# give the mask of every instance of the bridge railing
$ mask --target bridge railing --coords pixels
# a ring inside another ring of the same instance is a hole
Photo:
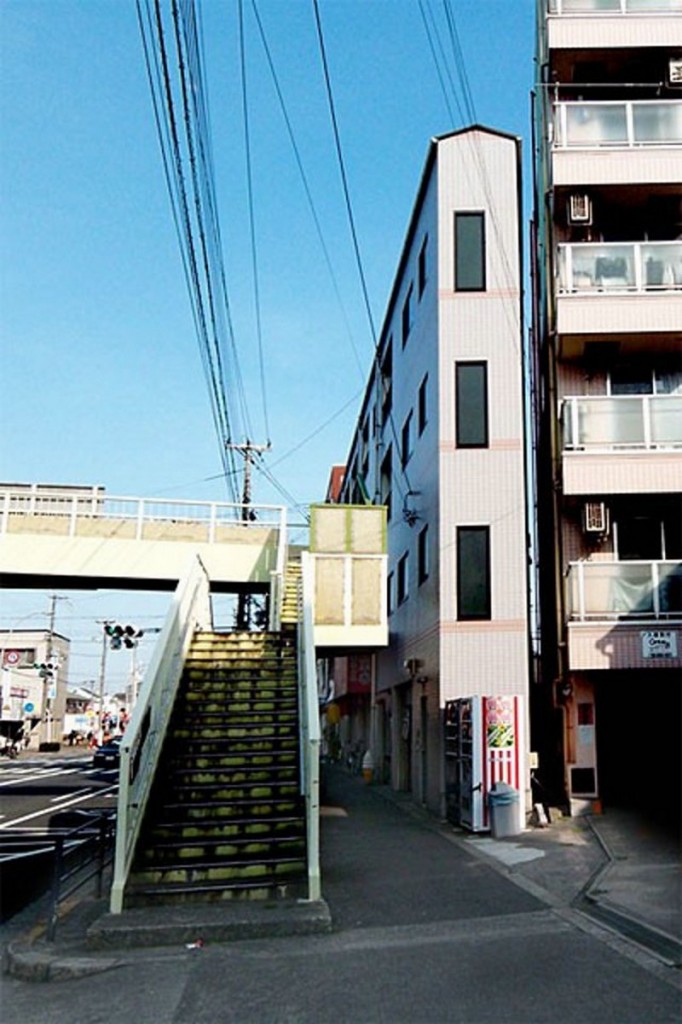
[[[211,543],[225,539],[227,527],[232,535],[235,529],[280,528],[284,511],[281,506],[267,505],[250,505],[248,518],[243,505],[233,503],[108,495],[100,489],[61,491],[50,488],[43,490],[38,486],[14,488],[0,490],[0,533],[10,532],[17,517],[41,517],[61,520],[62,532],[69,536],[76,536],[97,521],[125,524],[125,536],[131,539],[146,539],[153,524],[191,525],[199,533],[192,538]]]
[[[210,582],[201,560],[195,556],[175,592],[160,636],[142,686],[138,700],[120,747],[121,756],[115,857],[110,906],[113,914],[122,912],[125,887],[129,874],[142,821],[174,703],[187,652],[196,629],[210,630],[212,626]]]
[[[320,848],[319,837],[320,793],[319,763],[320,747],[320,726],[314,631],[314,591],[315,587],[314,558],[307,553],[302,553],[302,611],[298,636],[300,729],[301,787],[305,803],[307,843],[308,883],[308,898],[315,901],[321,898]]]

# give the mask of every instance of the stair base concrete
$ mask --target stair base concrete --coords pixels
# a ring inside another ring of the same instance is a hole
[[[182,944],[218,942],[303,935],[330,932],[332,927],[330,911],[325,901],[293,900],[241,902],[235,904],[215,906],[203,904],[153,908],[134,908],[115,915],[107,913],[95,920],[87,929],[87,948],[94,950],[120,950],[133,948]]]

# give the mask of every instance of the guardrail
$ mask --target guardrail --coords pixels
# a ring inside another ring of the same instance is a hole
[[[299,618],[298,640],[301,778],[301,791],[305,801],[308,875],[308,899],[319,900],[321,896],[321,880],[319,842],[320,784],[320,729],[316,663],[314,637],[314,596],[315,592],[314,557],[304,551],[302,555],[302,613]]]
[[[110,907],[113,914],[122,912],[125,888],[146,806],[183,669],[185,658],[196,629],[210,630],[212,625],[209,579],[200,559],[195,556],[177,587],[152,659],[144,679],[137,703],[121,744],[121,751],[116,848]]]
[[[599,561],[589,561],[570,562],[567,582],[568,610],[570,618],[575,621],[592,621],[600,619],[644,619],[648,620],[682,618],[682,563],[670,561]]]
[[[26,877],[19,877],[29,869],[29,862],[39,858],[44,862],[49,881],[46,939],[54,942],[62,904],[94,877],[96,881],[95,894],[98,899],[102,897],[104,872],[111,859],[116,817],[110,812],[92,812],[83,823],[69,829],[57,830],[40,836],[32,835],[20,830],[3,830],[0,834],[0,864],[3,875],[3,896],[6,897],[13,881],[7,877],[8,871],[13,870],[19,874],[13,882],[26,891]],[[44,879],[37,892],[45,892]]]
[[[79,524],[95,520],[125,522],[131,539],[144,539],[146,525],[157,523],[192,524],[203,528],[203,537],[197,538],[212,544],[219,540],[221,528],[227,527],[247,530],[266,527],[279,528],[283,533],[286,520],[286,510],[283,506],[263,505],[248,506],[254,517],[244,518],[244,506],[240,504],[107,495],[97,488],[93,493],[42,490],[37,486],[18,489],[9,488],[0,491],[0,532],[7,533],[11,515],[58,517],[68,520],[67,536],[77,536]]]
[[[615,450],[669,449],[682,447],[682,395],[663,394],[659,395],[576,396],[564,398],[562,410],[563,442],[564,450],[573,451],[602,449],[611,452]]]

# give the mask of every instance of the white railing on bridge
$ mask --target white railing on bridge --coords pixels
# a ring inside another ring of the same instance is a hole
[[[611,101],[564,101],[555,103],[555,113],[553,146],[560,149],[585,148],[638,148],[648,146],[682,146],[682,100],[653,100],[631,101],[616,100]]]
[[[682,618],[682,563],[670,561],[614,561],[598,560],[593,562],[579,561],[570,563],[567,583],[568,612],[570,620],[577,621],[624,619],[662,620]]]
[[[563,244],[558,246],[558,282],[559,294],[601,295],[606,292],[657,293],[682,290],[682,241],[667,242],[616,242],[610,243],[594,242]]]
[[[211,630],[212,622],[209,579],[199,557],[194,557],[185,576],[178,584],[131,719],[121,743],[121,753],[114,871],[111,891],[110,910],[115,914],[122,912],[126,883],[129,875],[142,822],[183,670],[186,655],[196,630]]]
[[[100,489],[61,492],[50,489],[43,490],[39,486],[14,489],[0,489],[0,530],[6,533],[11,516],[39,516],[69,519],[68,536],[76,536],[79,524],[85,520],[124,521],[134,525],[132,539],[144,539],[146,525],[153,523],[191,524],[203,528],[202,540],[211,544],[218,539],[220,527],[260,528],[264,527],[285,528],[286,510],[283,506],[265,505],[249,505],[249,516],[244,515],[244,505],[224,502],[179,500],[154,497],[110,496]]]
[[[611,14],[621,15],[628,14],[663,14],[677,12],[682,12],[682,0],[548,0],[548,13],[560,15]]]
[[[563,400],[562,419],[564,449],[568,451],[594,450],[661,449],[682,448],[682,394],[664,394],[660,395],[633,395],[568,397]]]

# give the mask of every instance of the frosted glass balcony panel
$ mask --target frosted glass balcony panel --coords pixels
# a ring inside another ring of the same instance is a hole
[[[658,103],[632,103],[633,123],[633,134],[634,142],[638,144],[653,143],[679,143],[682,138],[682,104],[666,102]]]
[[[651,439],[654,444],[682,446],[682,396],[672,395],[652,397],[649,401],[651,420]]]

